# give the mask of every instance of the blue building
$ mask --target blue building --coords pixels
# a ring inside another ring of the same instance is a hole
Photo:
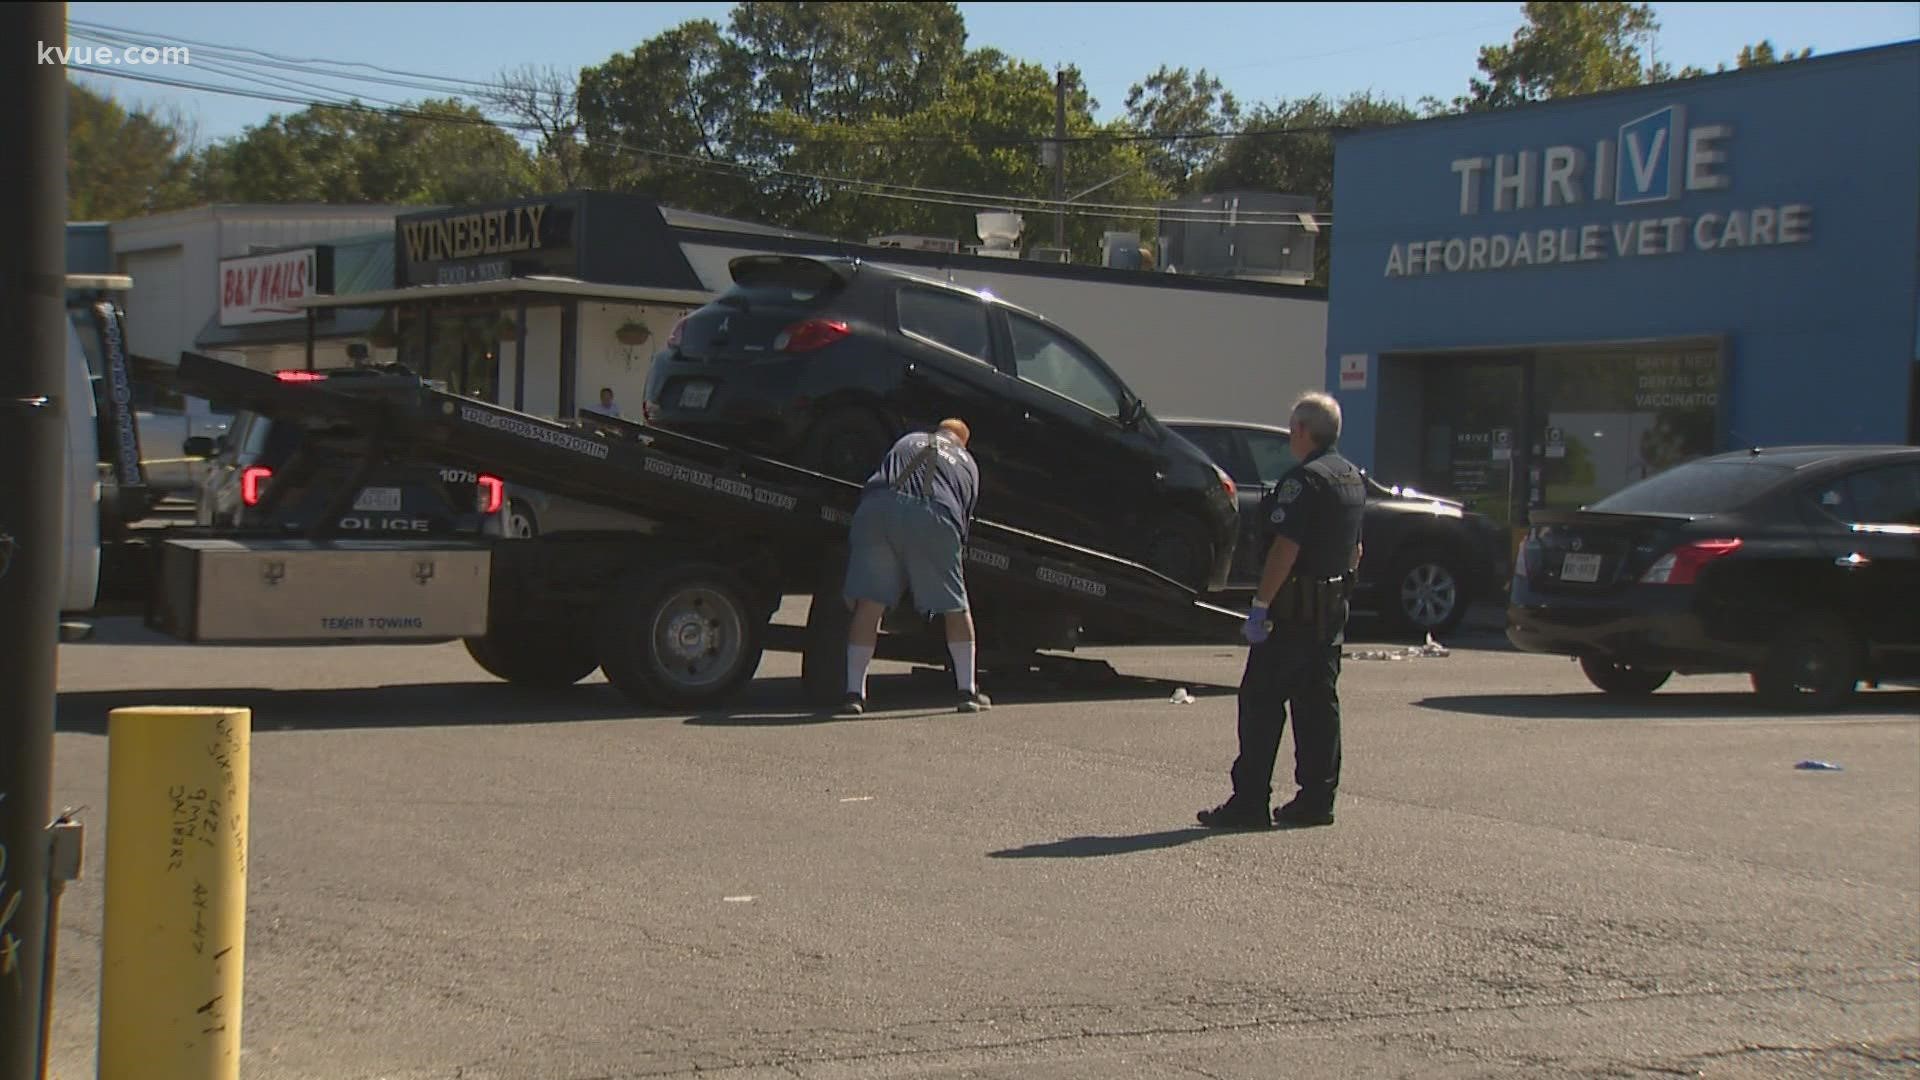
[[[1573,508],[1689,457],[1746,445],[1815,442],[1920,442],[1920,44],[1907,43],[1623,91],[1354,133],[1337,141],[1327,380],[1344,407],[1344,450],[1384,479],[1463,498],[1508,523],[1523,524],[1528,508]]]

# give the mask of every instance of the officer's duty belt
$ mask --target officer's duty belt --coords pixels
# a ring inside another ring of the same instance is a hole
[[[1267,611],[1274,621],[1308,625],[1320,624],[1342,602],[1349,598],[1352,590],[1353,574],[1344,574],[1336,577],[1304,579],[1297,576],[1290,577],[1276,593]]]

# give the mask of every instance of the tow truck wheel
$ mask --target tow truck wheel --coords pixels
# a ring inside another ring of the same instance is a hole
[[[723,701],[754,675],[761,659],[766,611],[740,577],[731,570],[715,564],[693,562],[665,565],[621,585],[602,613],[597,640],[600,665],[610,681],[632,701],[669,707],[699,707]]]
[[[533,623],[509,623],[490,627],[486,637],[465,639],[464,643],[471,657],[486,671],[512,684],[534,688],[553,689],[571,686],[592,673],[600,665],[593,650],[580,643],[562,627]]]

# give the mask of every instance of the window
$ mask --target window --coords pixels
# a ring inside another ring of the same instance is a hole
[[[1781,466],[1739,462],[1696,462],[1677,466],[1631,485],[1589,507],[1596,511],[1637,513],[1713,514],[1737,509],[1790,476],[1791,470]]]
[[[1835,479],[1814,489],[1814,498],[1824,511],[1839,520],[1856,524],[1920,525],[1920,465],[1894,465],[1869,469]]]
[[[991,339],[986,306],[982,301],[959,295],[928,289],[904,288],[898,293],[897,302],[900,329],[904,332],[990,364],[992,360]]]
[[[1117,419],[1122,412],[1123,390],[1083,349],[1032,319],[1009,313],[1017,376],[1076,402],[1104,416]]]
[[[1298,460],[1294,457],[1287,439],[1273,433],[1259,432],[1248,432],[1246,436],[1250,453],[1260,483],[1275,484],[1288,472],[1298,465]]]
[[[1237,485],[1250,485],[1258,482],[1258,478],[1250,474],[1250,470],[1243,456],[1237,452],[1234,442],[1234,433],[1230,428],[1179,426],[1175,430],[1207,455],[1214,463],[1227,472]]]

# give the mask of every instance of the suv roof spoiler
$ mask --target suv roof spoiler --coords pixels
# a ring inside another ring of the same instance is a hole
[[[856,261],[773,254],[755,254],[736,257],[728,262],[729,275],[736,284],[746,284],[752,281],[774,279],[816,288],[832,285],[844,286],[851,281],[859,265]]]

